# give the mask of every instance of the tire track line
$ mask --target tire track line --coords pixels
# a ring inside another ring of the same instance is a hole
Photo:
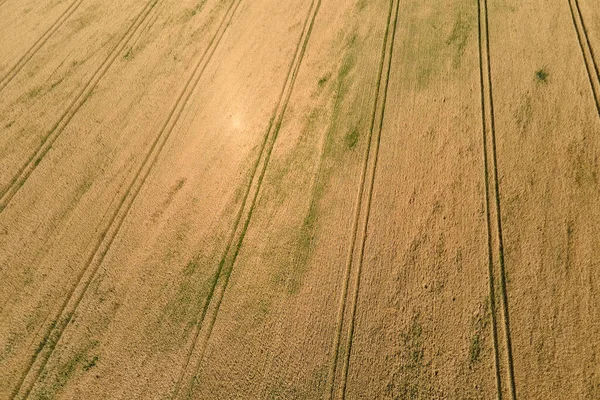
[[[478,0],[479,65],[480,71],[480,78],[482,125],[483,159],[486,212],[488,251],[488,271],[495,363],[495,374],[497,390],[497,398],[501,400],[504,395],[506,384],[509,397],[513,400],[517,400],[514,374],[506,279],[500,198],[498,174],[494,108],[493,103],[493,91],[491,67],[487,0]],[[499,281],[500,297],[500,307],[502,311],[503,337],[503,346],[500,345],[500,337],[498,333],[498,325],[496,287]],[[506,356],[506,366],[504,366],[501,356],[501,346]],[[497,264],[494,260],[494,245],[497,245]],[[506,373],[508,380],[507,384],[503,383],[503,373]]]
[[[241,0],[234,0],[230,5],[209,44],[195,65],[193,70],[162,127],[149,149],[145,157],[128,186],[111,218],[105,226],[99,239],[63,303],[57,313],[45,336],[30,361],[10,399],[28,397],[77,309],[92,280],[96,275],[103,261],[119,231],[135,199],[143,186],[188,102],[230,23]]]
[[[50,131],[48,135],[56,134],[54,138],[51,138],[52,144],[51,142],[48,146],[50,149],[52,145],[57,138],[64,129],[77,111],[76,109],[72,116],[68,116],[68,115],[69,111],[83,93],[86,93],[86,89],[94,80],[94,78],[98,72],[102,69],[103,63],[97,70],[88,83],[84,87],[84,88],[75,99],[71,104],[71,105],[63,114],[60,120],[53,127]],[[7,196],[8,200],[4,201],[5,200],[4,195],[0,196],[0,213],[2,212],[8,203],[16,193],[22,184],[22,182],[13,194],[12,192],[9,197],[8,192],[11,186],[7,186],[6,193],[3,189],[3,193]],[[24,171],[26,166],[31,163],[31,159],[35,159],[35,154],[37,154],[40,148],[44,147],[44,142],[42,142],[39,148],[29,160],[23,167],[20,171]],[[7,299],[4,303],[0,308],[0,316],[3,312],[11,298],[7,298]],[[131,30],[134,26],[137,19],[133,23],[130,27],[125,33],[121,40],[123,40]],[[34,163],[33,169],[29,172],[29,176],[37,166],[38,161]],[[68,117],[69,121],[67,121],[61,126],[61,121]],[[113,55],[112,51],[107,57],[104,62],[105,62]],[[134,36],[136,32],[141,31],[138,26],[133,33]],[[147,8],[144,8],[137,17],[141,16]],[[58,126],[61,131],[57,133],[54,133]],[[95,88],[95,84],[90,90],[89,93]],[[152,3],[150,0],[146,7]],[[66,58],[61,64],[61,65],[65,63]],[[87,98],[90,95],[88,94],[84,96]],[[117,51],[117,57],[120,52],[121,51]],[[144,16],[145,19],[148,20],[147,16]],[[130,36],[128,40],[132,40]],[[118,45],[114,48],[117,49]],[[47,141],[47,138],[43,139]],[[19,177],[19,174],[15,175]],[[58,69],[60,66],[56,68]]]
[[[58,18],[38,39],[21,57],[8,71],[5,76],[0,79],[0,93],[18,73],[49,39],[80,6],[83,0],[74,0]],[[5,3],[4,2],[0,4],[0,6]]]
[[[127,51],[125,52],[125,56],[130,52],[134,52],[136,47],[140,41],[144,36],[147,33],[152,29],[159,18],[163,11],[167,6],[167,2],[162,2],[155,8],[157,9],[153,16],[147,19],[143,27],[140,29],[138,31],[135,38],[127,44]]]
[[[17,173],[2,191],[0,195],[0,213],[4,210],[9,203],[52,147],[52,146],[87,100],[116,59],[143,24],[159,0],[150,0],[135,18],[133,22],[123,35],[117,44],[96,70],[90,79],[74,99],[63,113],[59,119],[42,139],[38,147],[21,167]]]
[[[579,4],[579,0],[568,0],[572,18],[573,25],[576,31],[579,44],[585,64],[588,77],[592,90],[597,111],[600,117],[600,73],[596,61],[595,55],[589,39],[589,35]]]
[[[351,240],[347,258],[342,291],[338,310],[337,329],[333,344],[333,353],[329,371],[329,389],[328,398],[333,399],[338,393],[341,398],[345,400],[347,384],[360,285],[360,281],[364,256],[369,218],[376,172],[381,135],[385,112],[394,45],[399,12],[399,0],[391,0],[389,6],[386,29],[382,46],[375,97],[367,145],[365,153],[360,183],[358,188]],[[351,277],[354,274],[351,302],[348,306],[348,299]],[[345,322],[347,323],[347,334],[343,350],[342,347],[342,338]],[[345,321],[346,312],[350,312],[349,321]],[[340,355],[345,349],[345,353],[340,362]],[[338,364],[342,361],[341,370]],[[357,253],[355,248],[359,246]]]
[[[206,347],[218,314],[222,300],[253,213],[256,202],[270,159],[294,86],[311,35],[315,20],[321,5],[321,0],[312,0],[309,12],[304,22],[302,34],[296,47],[294,57],[290,65],[284,86],[279,97],[278,103],[272,116],[257,159],[252,169],[251,177],[235,220],[232,232],[216,272],[213,277],[211,287],[195,330],[193,343],[189,350],[184,366],[174,391],[173,398],[189,398],[193,392],[195,380],[200,369]],[[187,381],[188,387],[184,389],[182,385]],[[208,314],[209,319],[205,327],[204,324]]]
[[[498,400],[502,400],[502,391],[499,348],[497,329],[497,320],[494,272],[493,235],[490,208],[490,194],[488,170],[489,170],[489,164],[487,150],[487,129],[486,98],[484,78],[483,43],[481,21],[481,8],[479,3],[478,6],[479,36],[479,57],[480,79],[480,91],[482,119],[482,132],[483,138],[482,142],[484,171],[484,178],[486,209],[486,218],[488,253],[488,277],[491,315],[495,372],[495,377]]]

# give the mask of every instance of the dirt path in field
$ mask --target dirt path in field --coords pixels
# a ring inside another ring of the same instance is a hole
[[[55,0],[47,2],[0,0],[0,221],[0,399],[104,398],[119,399],[597,399],[600,395],[599,241],[600,233],[600,13],[592,0],[541,1],[491,0],[293,0],[147,0],[143,1]]]

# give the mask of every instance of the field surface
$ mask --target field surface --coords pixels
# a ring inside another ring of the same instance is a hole
[[[600,399],[600,5],[591,0],[0,0],[0,399]]]

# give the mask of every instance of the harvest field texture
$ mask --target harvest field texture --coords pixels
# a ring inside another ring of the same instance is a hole
[[[0,0],[0,399],[600,399],[600,3],[595,0]]]

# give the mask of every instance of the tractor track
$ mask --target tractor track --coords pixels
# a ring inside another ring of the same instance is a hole
[[[487,0],[478,0],[479,71],[480,71],[483,159],[488,251],[488,276],[495,364],[495,375],[497,391],[497,398],[501,400],[507,392],[512,400],[517,400],[514,374],[512,348],[504,256],[504,250],[501,207],[500,200],[494,112],[488,16]],[[502,312],[501,316],[503,336],[498,334],[498,307]],[[499,289],[500,293],[499,298],[495,292]],[[505,382],[503,376],[507,377],[508,382]]]
[[[63,113],[59,119],[42,139],[37,149],[33,152],[11,180],[2,190],[0,197],[0,213],[5,209],[10,202],[34,171],[42,160],[50,150],[55,142],[66,128],[77,113],[86,102],[89,97],[110,68],[116,59],[143,24],[154,9],[159,0],[150,0],[137,16],[117,44],[96,70],[92,76]]]
[[[43,46],[49,39],[80,6],[83,0],[74,0],[58,18],[38,39],[21,57],[8,71],[0,80],[0,93],[19,72]],[[0,4],[0,6],[5,3],[4,2]]]
[[[236,260],[252,216],[254,208],[270,158],[273,149],[293,90],[295,81],[302,63],[316,17],[320,8],[321,0],[313,0],[308,14],[304,22],[302,34],[300,38],[275,110],[270,122],[260,150],[259,156],[253,166],[250,182],[246,189],[241,206],[237,214],[232,232],[221,260],[213,278],[211,288],[195,330],[193,343],[189,350],[181,373],[174,391],[173,398],[189,398],[194,388],[194,383],[203,358],[207,343],[210,338],[214,324]],[[211,309],[208,322],[205,327],[204,322]],[[188,387],[184,388],[185,381]]]
[[[333,344],[333,354],[329,369],[328,398],[333,399],[338,393],[340,398],[345,399],[352,346],[361,275],[373,189],[375,179],[381,133],[384,119],[395,37],[399,12],[399,0],[392,0],[389,7],[386,30],[383,41],[374,103],[360,183],[358,188],[354,220],[350,245],[344,273],[343,286],[339,304],[336,334]],[[339,361],[342,350],[342,338],[344,330],[346,312],[350,313],[347,330],[346,340],[344,344],[345,353]],[[354,272],[353,287],[350,291],[350,280]],[[348,295],[351,291],[350,305],[348,305]],[[339,365],[342,361],[341,370]]]
[[[588,33],[583,16],[581,12],[578,0],[568,0],[569,5],[574,29],[575,29],[583,59],[585,64],[587,73],[594,99],[597,111],[600,117],[600,74],[593,49],[590,42]]]
[[[171,111],[125,192],[121,198],[117,208],[104,228],[98,241],[61,306],[46,334],[23,373],[10,399],[28,397],[56,347],[79,305],[90,284],[97,273],[104,259],[119,231],[134,201],[144,184],[182,113],[221,40],[230,23],[241,0],[233,0],[230,5],[209,44],[197,62],[179,95]]]

